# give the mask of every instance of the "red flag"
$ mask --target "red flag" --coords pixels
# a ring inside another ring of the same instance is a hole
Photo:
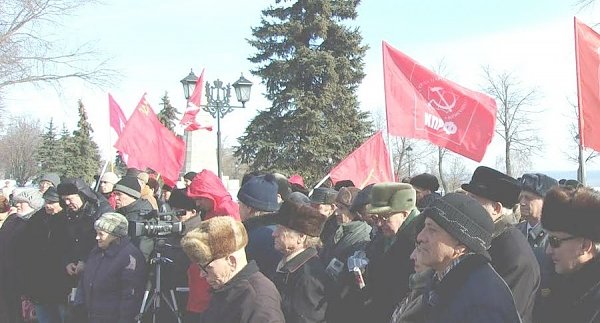
[[[496,106],[495,100],[484,94],[469,90],[449,80],[442,78],[383,41],[383,59],[385,96],[388,130],[390,134],[400,136],[427,140],[438,146],[444,147],[459,154],[479,162],[483,157],[487,148],[493,137],[495,124]]]
[[[575,18],[575,42],[578,97],[579,125],[581,145],[595,150],[600,152],[600,35],[591,28],[586,25]]]
[[[125,116],[120,107],[113,98],[111,94],[108,94],[109,104],[109,114],[110,126],[114,129],[118,136],[120,136],[125,125],[127,121]]]
[[[330,177],[334,183],[343,180],[351,180],[357,187],[362,188],[372,183],[391,181],[393,180],[393,174],[391,168],[389,154],[384,142],[382,132],[379,131],[366,141],[343,160],[329,173]]]
[[[134,167],[140,169],[151,168],[160,174],[170,183],[175,182],[179,176],[179,172],[183,166],[185,155],[185,144],[182,139],[178,137],[162,124],[151,107],[147,102],[144,94],[135,110],[126,124],[121,135],[114,146],[118,150],[128,155],[127,164],[130,167]]]
[[[204,80],[204,68],[196,83],[194,90],[187,103],[186,111],[182,117],[180,123],[186,131],[193,131],[201,129],[205,129],[212,132],[212,125],[211,120],[206,116],[209,116],[207,112],[202,112],[200,107]],[[197,119],[200,111],[201,117],[201,124]]]

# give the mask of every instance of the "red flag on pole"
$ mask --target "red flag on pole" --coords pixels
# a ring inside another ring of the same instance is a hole
[[[114,129],[118,136],[120,136],[125,125],[127,120],[119,105],[116,102],[110,93],[108,94],[109,106],[109,114],[110,126]]]
[[[162,124],[151,107],[147,102],[144,94],[130,118],[127,122],[120,137],[114,146],[118,150],[128,155],[127,164],[130,167],[134,167],[140,169],[151,168],[163,176],[168,182],[173,183],[179,178],[179,173],[183,165],[185,156],[185,144],[182,139],[178,137]]]
[[[600,35],[591,28],[575,18],[575,40],[576,62],[578,97],[579,133],[582,146],[600,151]]]
[[[196,85],[192,94],[188,100],[186,110],[180,122],[186,131],[193,131],[201,129],[205,129],[212,132],[212,124],[209,118],[207,118],[208,113],[203,113],[200,108],[204,79],[204,69],[203,69],[196,83]],[[201,123],[197,120],[199,112],[204,115],[201,121]]]
[[[343,160],[329,173],[330,177],[334,184],[341,180],[352,180],[357,187],[362,188],[372,183],[391,181],[393,180],[393,174],[391,168],[389,154],[383,139],[382,131],[379,131],[366,141]]]
[[[483,157],[487,148],[493,137],[495,125],[496,105],[495,100],[484,94],[469,90],[428,70],[401,52],[392,47],[384,41],[383,50],[384,83],[388,132],[393,135],[427,140],[438,146],[446,148],[459,154],[479,162]]]

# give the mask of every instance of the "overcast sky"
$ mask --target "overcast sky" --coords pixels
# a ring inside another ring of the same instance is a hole
[[[160,110],[159,99],[167,90],[174,106],[183,111],[185,105],[180,80],[193,68],[197,75],[205,67],[205,80],[210,81],[219,78],[226,82],[234,82],[241,74],[255,83],[246,110],[235,110],[222,120],[222,131],[228,145],[233,145],[257,110],[268,107],[260,80],[249,72],[254,66],[246,59],[256,51],[245,41],[251,37],[251,27],[259,25],[261,11],[274,2],[265,0],[206,1],[188,0],[173,1],[151,0],[105,0],[100,4],[84,8],[48,31],[63,39],[65,46],[74,46],[83,42],[90,42],[107,57],[111,57],[111,65],[124,76],[109,89],[100,90],[75,81],[65,82],[62,92],[26,85],[13,86],[6,93],[4,105],[15,113],[36,115],[45,125],[50,117],[72,129],[76,126],[76,100],[80,98],[85,102],[96,137],[105,157],[111,154],[110,148],[116,139],[109,130],[107,92],[111,93],[128,116],[145,91],[156,113]],[[365,58],[365,78],[358,92],[362,110],[383,111],[384,101],[381,50],[381,40],[385,41],[424,65],[434,67],[443,59],[447,68],[448,78],[468,88],[479,90],[483,85],[481,66],[488,65],[494,70],[513,72],[526,86],[538,88],[541,97],[537,104],[541,112],[534,121],[545,141],[542,154],[534,158],[534,170],[567,170],[576,168],[575,164],[566,160],[564,154],[568,139],[568,99],[574,100],[576,92],[573,34],[573,15],[591,25],[596,24],[599,10],[592,8],[579,12],[572,0],[484,1],[421,1],[380,0],[363,2],[358,9],[359,17],[353,24],[359,27],[370,49]],[[496,139],[481,164],[494,166],[502,147]]]

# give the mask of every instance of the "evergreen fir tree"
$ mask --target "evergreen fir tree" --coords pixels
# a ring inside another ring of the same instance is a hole
[[[72,161],[78,156],[76,147],[73,138],[67,128],[65,124],[63,124],[60,137],[58,140],[58,154],[63,157],[58,166],[57,169],[59,173],[66,177],[72,177],[76,176],[77,172],[77,164]]]
[[[60,150],[58,145],[57,130],[53,122],[52,117],[49,122],[45,132],[42,136],[40,145],[36,152],[36,160],[42,172],[59,172],[63,162],[58,155]]]
[[[256,170],[275,170],[288,174],[300,172],[308,182],[315,182],[328,173],[332,167],[363,142],[372,132],[368,114],[359,110],[356,91],[363,78],[363,59],[368,46],[361,44],[362,38],[358,28],[343,24],[356,18],[358,1],[334,0],[305,0],[301,1],[277,1],[275,5],[263,11],[262,25],[252,29],[253,37],[249,42],[259,52],[248,59],[259,66],[252,73],[261,77],[267,89],[266,96],[272,103],[271,107],[259,113],[251,122],[243,136],[239,138],[240,145],[236,150],[236,156]]]
[[[157,116],[162,124],[170,130],[173,131],[174,128],[178,119],[178,114],[180,114],[175,107],[171,106],[170,100],[168,96],[168,92],[165,92],[164,96],[161,99],[161,104],[162,108]]]
[[[93,140],[92,136],[93,130],[87,118],[87,114],[83,103],[80,99],[78,102],[78,112],[79,116],[78,127],[73,133],[72,139],[76,153],[72,161],[75,168],[75,176],[84,179],[87,183],[91,183],[93,180],[93,176],[99,172],[100,162],[100,157],[98,145]]]
[[[126,164],[122,158],[120,154],[121,153],[117,151],[114,161],[115,169],[115,173],[120,174],[125,174],[127,169],[127,165]]]

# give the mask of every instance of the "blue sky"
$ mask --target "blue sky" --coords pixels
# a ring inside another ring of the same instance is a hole
[[[249,71],[254,67],[247,59],[255,50],[244,41],[251,36],[251,27],[259,24],[261,10],[272,4],[274,0],[230,1],[183,0],[177,1],[105,0],[99,4],[83,8],[47,31],[62,39],[61,45],[69,47],[89,41],[106,57],[111,58],[111,66],[123,75],[110,89],[99,89],[74,81],[65,82],[61,91],[25,85],[15,86],[6,92],[5,106],[16,113],[37,115],[45,124],[50,117],[71,128],[76,125],[76,100],[82,98],[87,107],[90,119],[96,131],[96,139],[107,156],[114,139],[109,134],[106,92],[111,92],[128,116],[144,91],[156,111],[160,110],[159,99],[167,90],[173,104],[182,111],[185,105],[179,80],[186,76],[191,67],[198,75],[202,67],[206,68],[205,80],[210,81],[219,78],[229,83],[238,79],[241,72],[254,83],[251,100],[245,110],[236,110],[223,119],[223,134],[228,144],[234,144],[258,109],[266,108],[269,104],[262,96],[264,89]],[[575,83],[572,18],[574,14],[592,25],[598,12],[594,7],[578,13],[573,0],[487,1],[435,1],[365,0],[358,8],[359,17],[353,24],[359,26],[370,49],[365,58],[366,77],[358,92],[361,108],[371,111],[383,111],[383,89],[380,41],[384,40],[426,66],[435,66],[442,58],[447,66],[449,78],[467,87],[477,90],[483,85],[481,65],[489,65],[494,69],[511,71],[522,80],[524,85],[537,87],[542,95],[539,105],[544,114],[540,123],[540,134],[547,139],[543,154],[534,160],[537,169],[570,169],[576,166],[564,160],[561,148],[567,140],[565,113],[568,97],[575,97]],[[495,140],[482,163],[493,167],[500,147]]]

